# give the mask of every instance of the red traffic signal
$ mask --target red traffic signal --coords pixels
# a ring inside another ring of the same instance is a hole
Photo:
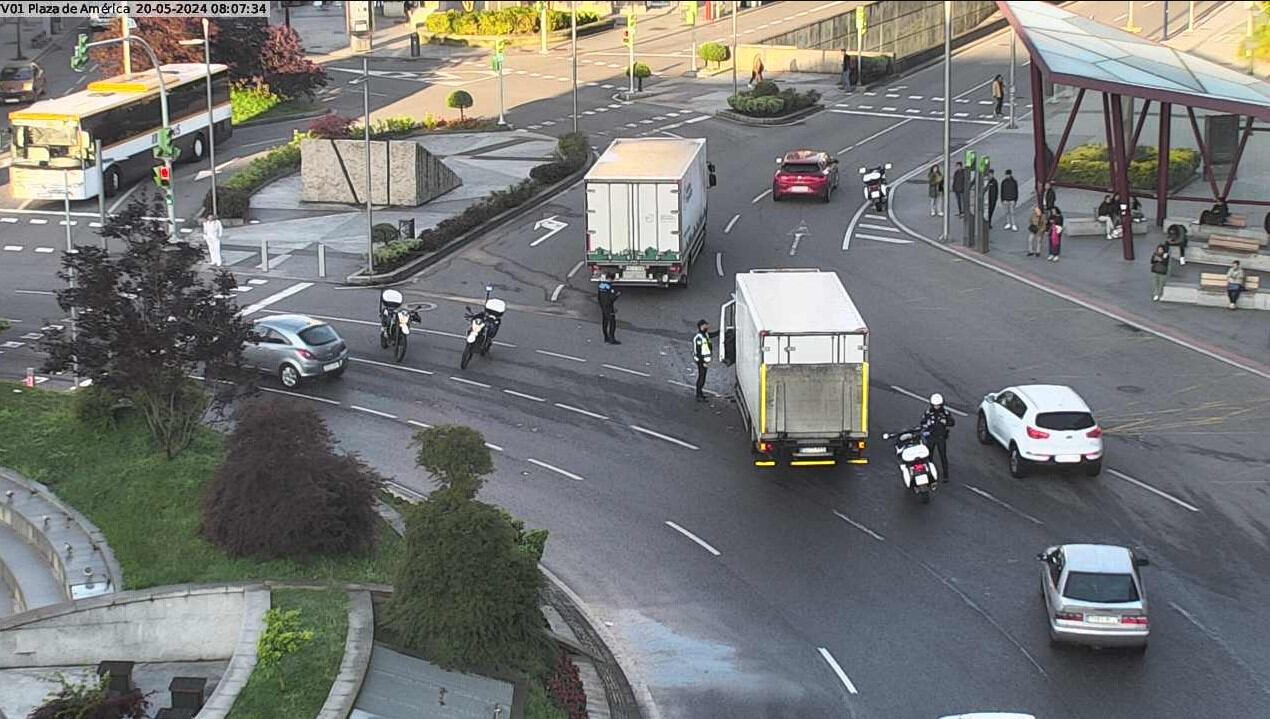
[[[154,167],[154,180],[157,185],[162,188],[168,188],[171,184],[171,170],[166,164]]]
[[[622,41],[623,45],[628,46],[631,44],[630,30],[623,31]]]

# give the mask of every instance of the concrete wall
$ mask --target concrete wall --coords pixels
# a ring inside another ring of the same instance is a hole
[[[251,586],[186,586],[121,593],[42,608],[0,622],[0,668],[94,665],[103,660],[125,660],[139,662],[175,662],[229,659],[234,653],[244,619],[245,595]]]
[[[739,44],[737,50],[738,70],[743,74],[748,73],[753,66],[755,55],[761,55],[766,75],[776,76],[783,72],[823,73],[837,75],[841,74],[842,54],[841,49],[804,49],[787,45]]]
[[[371,198],[373,204],[415,207],[461,185],[461,179],[441,161],[412,140],[371,141]],[[366,182],[365,144],[360,140],[307,139],[302,142],[302,199],[307,202],[364,203]]]
[[[925,60],[930,52],[942,48],[944,29],[944,3],[940,0],[882,0],[867,4],[867,28],[864,37],[864,51],[893,55],[896,59],[895,71],[902,71]],[[851,50],[853,54],[859,47],[853,11],[814,22],[764,40],[762,45],[791,46],[804,49]],[[996,12],[996,4],[990,0],[963,0],[953,4],[953,38],[962,37]],[[842,60],[839,54],[838,71]]]

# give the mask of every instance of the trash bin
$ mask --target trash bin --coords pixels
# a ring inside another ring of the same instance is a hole
[[[421,41],[419,36],[416,32],[410,35],[410,57],[421,57]]]
[[[398,220],[398,226],[399,238],[403,240],[414,239],[415,237],[415,222],[413,218],[404,218]]]

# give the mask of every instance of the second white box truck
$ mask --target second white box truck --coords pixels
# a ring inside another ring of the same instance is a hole
[[[594,283],[611,273],[620,285],[687,286],[690,267],[705,245],[707,210],[707,189],[715,184],[714,172],[707,159],[705,139],[655,138],[619,138],[612,142],[585,176],[586,242],[585,258]]]

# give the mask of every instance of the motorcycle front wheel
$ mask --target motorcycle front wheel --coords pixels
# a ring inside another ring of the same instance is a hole
[[[389,336],[387,331],[381,326],[381,329],[379,337],[380,339],[381,349],[386,349],[389,345]]]
[[[462,352],[460,365],[461,369],[466,369],[468,366],[472,357],[473,351],[473,343],[467,343]]]
[[[484,356],[488,355],[493,343],[492,339],[488,337],[484,337],[481,343],[480,355]]]
[[[400,362],[404,358],[407,349],[408,335],[399,330],[396,334],[396,340],[394,348],[394,357],[395,361]]]

